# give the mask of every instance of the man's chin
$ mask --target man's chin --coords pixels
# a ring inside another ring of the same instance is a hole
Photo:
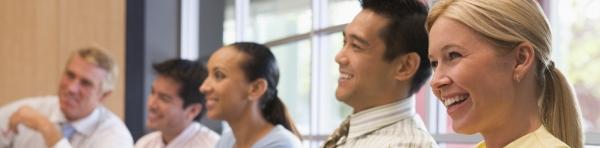
[[[157,129],[157,125],[150,123],[147,122],[146,125],[147,128],[151,130],[156,130]]]
[[[337,100],[341,102],[346,102],[344,101],[348,100],[349,96],[348,92],[339,88],[337,89],[336,90],[336,94],[335,92],[336,98]]]
[[[65,112],[63,110],[63,113],[66,119],[70,121],[74,121],[79,119],[78,115],[74,114],[69,114],[71,113]]]

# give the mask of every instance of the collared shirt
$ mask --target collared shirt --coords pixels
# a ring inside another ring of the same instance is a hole
[[[435,141],[430,135],[419,116],[416,114],[414,97],[409,97],[396,102],[362,111],[349,116],[350,123],[348,135],[346,137],[342,137],[337,143],[338,147],[352,147],[356,148],[369,147],[401,147],[405,148],[412,147],[438,147]]]
[[[163,140],[161,131],[156,131],[146,135],[141,138],[137,142],[135,146],[137,148],[182,148],[203,147],[210,148],[214,147],[216,143],[219,139],[219,135],[214,132],[208,128],[196,122],[193,122],[170,142],[166,146]]]
[[[554,136],[546,130],[546,128],[542,125],[537,129],[533,132],[527,134],[510,143],[503,148],[569,148],[569,146],[559,139]],[[484,140],[483,142],[478,143],[476,147],[477,148],[485,148],[487,147]]]
[[[61,129],[59,125],[63,123],[71,124],[76,130],[75,134],[69,139],[63,138],[56,144],[52,147],[59,148],[79,147],[92,148],[105,148],[109,147],[119,148],[123,147],[128,148],[133,147],[133,141],[130,133],[120,118],[101,105],[96,108],[91,114],[79,120],[72,122],[68,122],[60,109],[59,101],[57,96],[46,96],[33,98],[23,99],[0,108],[0,128],[4,133],[8,128],[8,122],[10,117],[16,110],[22,106],[27,105],[35,109],[47,117],[50,121],[54,123],[57,129]],[[18,126],[19,133],[13,136],[0,136],[0,147],[17,147],[38,148],[46,147],[46,143],[42,135],[38,132],[28,128],[22,124]]]

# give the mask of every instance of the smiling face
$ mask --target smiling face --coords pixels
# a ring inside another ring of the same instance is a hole
[[[388,19],[383,17],[368,9],[363,9],[344,30],[344,46],[337,54],[335,60],[339,65],[340,77],[338,81],[338,86],[336,90],[336,95],[337,99],[353,107],[355,111],[374,106],[376,99],[382,98],[386,90],[394,87],[390,85],[394,82],[394,64],[384,61],[383,57],[385,50],[385,45],[383,40],[380,35],[381,30],[388,24]]]
[[[103,92],[101,88],[102,82],[108,73],[104,70],[92,63],[86,61],[78,55],[74,55],[70,60],[61,78],[59,88],[60,108],[68,121],[74,121],[85,117],[91,113],[101,101],[101,100],[107,96],[109,92]]]
[[[179,95],[179,91],[181,88],[181,84],[173,79],[165,76],[158,75],[154,81],[152,86],[151,93],[149,96],[147,104],[148,112],[148,116],[146,121],[148,128],[155,130],[168,131],[171,129],[179,130],[185,128],[193,119],[198,113],[192,110],[193,105],[190,105],[184,108],[183,105],[183,98]]]
[[[510,120],[510,112],[515,103],[515,83],[513,80],[513,67],[516,63],[513,57],[504,50],[494,46],[482,36],[463,24],[451,19],[442,16],[436,20],[431,29],[429,36],[430,41],[429,50],[429,57],[434,69],[434,73],[431,84],[434,93],[447,108],[447,112],[453,120],[453,127],[456,132],[470,134],[489,130],[499,126],[507,122],[515,122]]]
[[[199,89],[204,94],[207,101],[206,105],[207,109],[207,118],[226,120],[235,118],[242,114],[245,109],[254,103],[249,98],[250,84],[244,74],[244,72],[241,67],[241,62],[247,58],[246,55],[230,46],[226,46],[216,51],[210,58],[207,64],[208,76]]]

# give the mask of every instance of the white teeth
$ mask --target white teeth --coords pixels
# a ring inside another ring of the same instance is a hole
[[[341,79],[345,79],[348,80],[346,79],[351,79],[353,76],[349,74],[343,73],[341,73],[340,76]]]
[[[443,104],[447,107],[457,102],[459,102],[464,100],[469,96],[464,95],[462,96],[456,96],[452,98],[450,98],[443,100]]]

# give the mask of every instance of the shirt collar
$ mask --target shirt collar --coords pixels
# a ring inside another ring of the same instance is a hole
[[[201,128],[201,126],[200,124],[196,122],[193,122],[190,124],[170,142],[169,143],[168,145],[172,145],[180,143],[183,143],[187,141],[191,138],[194,133]],[[164,145],[164,142],[161,136],[161,142],[162,140]]]
[[[413,116],[416,114],[415,106],[415,102],[414,95],[396,102],[376,107],[369,109],[350,115],[350,124],[349,129],[348,138],[355,138],[392,124],[396,122]]]
[[[93,110],[91,114],[79,120],[71,122],[69,122],[77,132],[78,133],[83,135],[84,136],[88,136],[92,134],[92,133],[95,129],[100,117],[101,111],[102,113],[103,106],[98,106]],[[68,122],[64,116],[64,115],[61,111],[60,114],[54,117],[53,121],[58,124],[64,123]]]
[[[102,107],[101,106],[94,109],[94,110],[91,114],[84,118],[77,121],[75,121],[71,123],[78,132],[84,134],[82,135],[89,136],[94,131],[97,124],[99,120]]]

